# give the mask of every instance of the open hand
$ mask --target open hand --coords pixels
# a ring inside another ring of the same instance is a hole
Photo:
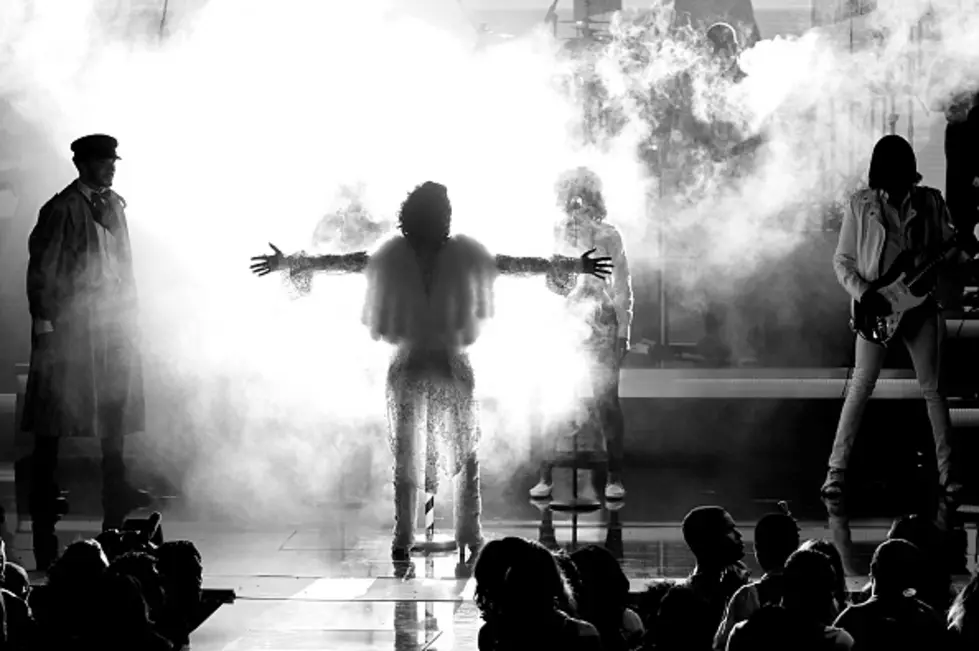
[[[284,265],[285,257],[279,249],[275,245],[268,243],[274,254],[252,257],[251,259],[253,263],[250,268],[253,273],[260,277],[281,269]]]
[[[594,257],[596,249],[594,248],[584,253],[581,257],[582,263],[582,273],[589,274],[601,279],[608,277],[611,273],[612,268],[611,257],[607,256]]]

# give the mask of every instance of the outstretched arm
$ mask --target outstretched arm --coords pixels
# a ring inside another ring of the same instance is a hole
[[[542,275],[553,271],[562,274],[584,273],[594,275],[600,278],[605,278],[612,272],[611,258],[606,256],[600,257],[593,257],[594,248],[578,258],[573,258],[562,256],[555,256],[550,259],[535,257],[516,257],[501,255],[495,256],[498,270],[501,274],[510,275]]]
[[[526,276],[547,274],[555,269],[567,274],[580,272],[580,260],[576,258],[570,258],[562,256],[556,256],[551,259],[539,257],[517,257],[502,255],[495,256],[498,270],[503,275],[521,275]]]
[[[370,256],[364,251],[349,254],[335,255],[330,254],[317,256],[309,256],[302,252],[288,256],[285,261],[291,276],[311,272],[342,273],[360,273],[366,269]]]
[[[288,271],[293,276],[319,271],[323,272],[344,273],[358,273],[365,270],[370,256],[365,252],[359,252],[341,255],[309,256],[302,252],[288,256],[283,255],[281,251],[274,245],[270,243],[273,254],[252,257],[251,271],[260,277],[276,271]]]
[[[261,277],[276,271],[288,271],[290,282],[301,295],[309,294],[311,287],[313,272],[352,273],[364,272],[370,256],[365,252],[360,252],[342,255],[309,256],[302,252],[285,257],[280,250],[270,243],[273,253],[272,255],[257,256],[252,258],[251,271]]]

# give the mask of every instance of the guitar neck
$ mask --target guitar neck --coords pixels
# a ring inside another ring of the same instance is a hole
[[[940,264],[948,253],[957,246],[955,240],[949,240],[944,243],[940,251],[927,261],[920,267],[913,272],[905,283],[910,289],[933,269]]]

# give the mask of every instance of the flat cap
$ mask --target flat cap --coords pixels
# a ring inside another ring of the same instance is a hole
[[[74,141],[71,145],[71,149],[75,156],[80,159],[120,159],[116,152],[118,142],[115,138],[102,134],[93,134],[84,136]]]

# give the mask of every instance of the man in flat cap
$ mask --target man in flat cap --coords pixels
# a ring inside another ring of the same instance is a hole
[[[119,528],[129,511],[149,505],[149,495],[132,488],[126,481],[123,454],[124,436],[144,429],[144,408],[141,366],[136,341],[136,295],[129,235],[122,197],[111,190],[115,169],[117,140],[107,135],[89,135],[75,141],[71,147],[79,177],[41,208],[38,221],[28,239],[27,294],[33,323],[31,363],[21,427],[34,435],[30,506],[32,517],[35,555],[39,569],[48,567],[59,554],[54,525],[68,509],[55,480],[60,439],[72,436],[102,438],[103,529]]]

